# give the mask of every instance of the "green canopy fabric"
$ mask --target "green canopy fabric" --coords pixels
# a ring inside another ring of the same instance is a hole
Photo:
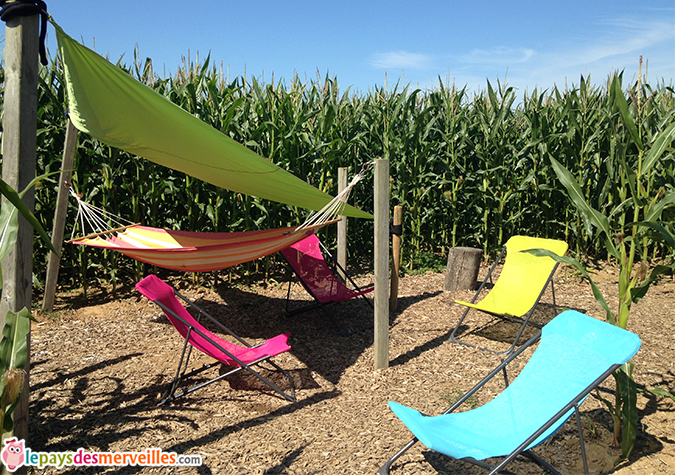
[[[312,210],[321,210],[332,198],[238,143],[169,101],[153,90],[137,81],[120,69],[91,50],[77,43],[52,21],[56,31],[59,49],[63,63],[68,96],[69,116],[76,128],[112,146],[215,185],[230,190]],[[369,213],[347,206],[343,214],[351,217],[372,218]]]

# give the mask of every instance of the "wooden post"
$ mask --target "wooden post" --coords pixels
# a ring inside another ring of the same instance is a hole
[[[400,265],[401,242],[402,226],[402,206],[395,206],[393,216],[393,225],[394,229],[392,235],[392,265],[390,291],[390,300],[389,304],[391,313],[397,311]]]
[[[444,291],[471,290],[475,290],[477,281],[482,253],[482,249],[463,247],[454,247],[449,250],[444,285]]]
[[[388,343],[389,323],[389,300],[387,295],[389,274],[389,159],[379,159],[375,161],[374,184],[374,285],[374,360],[376,369],[387,368],[389,361],[389,347]]]
[[[2,144],[3,150],[2,173],[3,180],[20,193],[34,179],[36,167],[36,148],[39,16],[33,15],[7,20],[5,38],[5,80],[3,130]],[[4,328],[5,318],[8,311],[17,312],[26,306],[30,311],[32,290],[33,227],[20,215],[16,246],[2,262],[2,268],[4,284],[0,306],[0,328]],[[14,412],[15,434],[19,439],[27,439],[28,425],[30,338],[30,332],[27,337],[28,355],[25,383],[18,405]],[[34,189],[29,189],[23,197],[23,201],[31,212],[34,208]]]
[[[60,258],[59,256],[61,252],[68,205],[69,193],[64,184],[71,180],[77,141],[78,131],[75,127],[70,119],[67,120],[65,139],[62,160],[61,172],[58,184],[56,207],[52,231],[52,243],[59,255],[49,254],[46,276],[45,289],[42,306],[42,310],[46,312],[51,312],[53,308],[60,264]]]
[[[337,224],[337,263],[346,271],[347,269],[347,216],[340,216],[341,220]],[[338,193],[342,192],[347,187],[348,177],[348,167],[338,167]],[[342,279],[346,279],[347,275],[341,275]]]

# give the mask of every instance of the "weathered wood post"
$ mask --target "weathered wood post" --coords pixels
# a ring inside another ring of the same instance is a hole
[[[449,250],[444,283],[444,291],[471,290],[475,290],[482,256],[482,249],[463,247],[454,247]]]
[[[340,267],[346,271],[347,267],[347,216],[340,216],[341,220],[337,224],[337,261]],[[347,187],[348,177],[348,167],[338,167],[338,194],[342,192]],[[341,279],[346,279],[346,275],[340,275]]]
[[[78,131],[69,118],[67,121],[60,178],[58,184],[56,207],[52,231],[52,243],[59,255],[49,254],[46,276],[45,288],[42,306],[42,310],[48,312],[52,312],[54,302],[60,264],[60,256],[61,251],[68,205],[69,193],[65,186],[65,182],[70,182],[72,175],[72,171],[77,141]]]
[[[374,182],[374,279],[375,286],[374,293],[374,357],[376,369],[387,368],[389,361],[389,347],[388,343],[389,323],[389,306],[388,291],[389,269],[389,159],[378,159],[375,161]]]
[[[392,264],[390,290],[390,300],[389,304],[391,312],[396,312],[397,308],[398,300],[399,276],[400,270],[401,239],[402,235],[402,206],[395,206],[393,216],[392,243]]]
[[[37,13],[29,16],[18,16],[6,19],[5,48],[5,77],[3,135],[2,145],[3,149],[2,177],[11,187],[20,192],[35,178],[36,158],[37,99],[39,36],[39,17]],[[0,328],[4,327],[7,311],[17,312],[23,308],[31,309],[32,286],[33,228],[23,217],[19,216],[18,233],[15,247],[2,262],[2,270],[4,283],[0,305]],[[30,332],[27,337],[28,355],[25,381],[19,403],[14,413],[14,434],[20,439],[26,439],[28,434],[29,371],[30,361]],[[34,207],[34,189],[29,189],[23,197],[24,204],[32,211]]]

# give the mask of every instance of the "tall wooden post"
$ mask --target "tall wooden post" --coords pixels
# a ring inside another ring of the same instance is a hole
[[[341,220],[337,224],[337,261],[341,268],[347,270],[347,216],[340,216]],[[338,170],[338,193],[342,192],[347,187],[348,177],[348,167],[340,167]],[[342,279],[346,279],[346,275],[341,275]]]
[[[4,99],[2,176],[4,181],[17,191],[23,190],[35,176],[36,159],[37,100],[39,15],[11,19],[6,22],[5,45],[5,92]],[[4,327],[6,312],[17,312],[24,307],[31,309],[32,278],[33,227],[20,215],[16,246],[2,262],[2,268],[4,285],[0,305],[0,328]],[[20,439],[27,437],[28,401],[28,377],[26,377],[19,404],[14,413],[15,435]],[[23,201],[30,210],[34,210],[34,192],[31,188],[23,197]],[[28,355],[30,355],[30,333],[28,337]],[[25,370],[28,375],[29,359]]]
[[[375,286],[374,293],[374,357],[376,369],[387,368],[389,363],[389,346],[388,342],[389,324],[389,301],[388,297],[389,265],[389,159],[379,159],[375,161],[374,184],[374,281]]]
[[[60,178],[58,184],[56,207],[52,231],[52,243],[59,255],[49,253],[46,277],[45,288],[42,306],[42,310],[48,312],[52,312],[54,302],[60,264],[60,256],[61,251],[68,205],[69,193],[63,183],[70,182],[72,175],[78,132],[70,119],[67,120],[66,130]]]

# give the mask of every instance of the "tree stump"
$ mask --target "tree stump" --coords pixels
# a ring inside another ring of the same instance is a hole
[[[480,263],[482,258],[482,249],[463,247],[454,247],[450,249],[448,256],[444,285],[444,291],[475,290],[478,276]]]

